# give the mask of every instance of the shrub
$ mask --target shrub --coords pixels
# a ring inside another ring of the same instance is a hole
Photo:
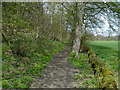
[[[88,44],[88,40],[92,40],[93,35],[87,32],[83,34],[81,38],[81,48],[82,52],[88,52],[89,48]]]

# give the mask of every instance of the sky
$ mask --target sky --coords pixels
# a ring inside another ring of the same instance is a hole
[[[109,30],[111,32],[111,36],[115,36],[118,35],[118,32],[116,33],[112,31],[109,27],[109,23],[108,22],[105,18],[101,16],[100,18],[104,21],[104,26],[103,24],[102,28],[95,28],[95,29],[97,32],[98,33],[94,32],[95,35],[99,34],[98,35],[108,36],[109,34]],[[116,31],[118,31],[118,27],[116,26],[115,25]]]

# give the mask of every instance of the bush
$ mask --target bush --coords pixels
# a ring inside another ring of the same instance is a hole
[[[88,44],[88,40],[92,40],[93,36],[93,35],[87,32],[83,34],[81,38],[81,51],[84,52],[88,52],[89,48]]]

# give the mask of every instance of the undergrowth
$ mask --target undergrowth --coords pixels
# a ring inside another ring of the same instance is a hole
[[[27,52],[26,56],[22,57],[16,55],[12,53],[11,54],[11,50],[9,46],[4,43],[3,43],[2,47],[3,45],[3,50],[2,54],[3,59],[2,64],[2,87],[5,88],[29,88],[31,83],[35,78],[35,77],[39,77],[42,76],[44,69],[49,61],[52,59],[53,55],[57,53],[59,51],[63,49],[64,45],[63,43],[56,41],[47,41],[45,42],[51,45],[49,47],[44,47],[44,53],[43,50],[42,51],[41,47],[37,47],[37,49],[33,52]]]
[[[93,75],[93,71],[90,64],[88,62],[88,58],[86,54],[81,53],[79,54],[79,58],[75,58],[74,55],[75,57],[74,53],[71,53],[71,55],[68,60],[72,63],[75,68],[79,68],[80,69],[80,73],[78,73],[76,74],[74,79],[78,81],[80,84],[81,85],[74,88],[98,88],[98,83],[99,83],[97,78]]]

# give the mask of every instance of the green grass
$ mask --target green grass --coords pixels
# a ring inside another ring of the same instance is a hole
[[[118,71],[118,42],[116,41],[92,41],[94,42],[90,42],[90,46],[92,47],[96,54],[98,56],[105,62],[107,66],[113,70]]]
[[[52,59],[53,55],[57,53],[58,52],[63,49],[64,45],[63,43],[55,41],[49,41],[49,44],[51,44],[52,48],[48,47],[49,48],[45,48],[44,53],[44,54],[38,50],[41,50],[39,49],[36,51],[29,54],[28,56],[24,57],[20,57],[16,55],[6,54],[4,53],[6,52],[11,49],[10,48],[10,47],[3,43],[3,50],[2,54],[3,59],[2,64],[2,79],[3,77],[2,83],[2,87],[5,88],[29,88],[31,83],[35,78],[33,77],[38,77],[42,76],[44,69],[49,61]]]
[[[80,85],[74,88],[98,88],[98,83],[99,83],[97,78],[93,75],[93,71],[90,64],[88,62],[88,58],[86,54],[81,53],[79,54],[79,58],[75,58],[74,55],[75,57],[74,53],[71,53],[71,55],[68,59],[71,63],[71,65],[72,63],[74,67],[80,69],[80,73],[77,73],[74,78],[76,80],[81,83],[80,84]]]
[[[118,41],[93,41],[89,43],[92,45],[101,46],[110,48],[116,51],[120,50],[118,48]]]
[[[116,82],[118,79],[118,50],[119,52],[118,47],[118,41],[91,41],[89,44],[92,49],[93,49],[97,56],[101,58],[101,60],[105,63],[108,68],[112,70],[115,74]]]

